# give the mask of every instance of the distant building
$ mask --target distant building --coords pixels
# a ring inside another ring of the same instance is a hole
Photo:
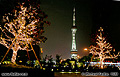
[[[43,51],[41,47],[40,50],[40,59],[43,60]]]

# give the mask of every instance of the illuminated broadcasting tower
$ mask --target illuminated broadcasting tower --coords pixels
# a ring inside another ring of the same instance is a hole
[[[72,45],[71,54],[71,58],[77,59],[77,55],[76,44],[75,36],[77,29],[77,27],[75,25],[75,7],[73,10],[73,25],[71,29],[72,33]]]

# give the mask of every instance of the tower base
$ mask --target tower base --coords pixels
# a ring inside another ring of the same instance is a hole
[[[71,51],[71,58],[76,59],[77,59],[77,51]]]

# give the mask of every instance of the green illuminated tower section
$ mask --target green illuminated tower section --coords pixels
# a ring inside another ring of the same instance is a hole
[[[71,29],[72,33],[72,45],[71,54],[71,58],[77,59],[77,54],[76,43],[75,34],[76,36],[77,27],[75,25],[75,7],[73,10],[73,25]]]

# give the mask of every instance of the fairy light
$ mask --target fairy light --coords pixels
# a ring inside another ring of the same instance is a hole
[[[0,44],[1,44],[7,47],[8,49],[13,41],[14,41],[14,42],[11,48],[13,50],[13,54],[11,59],[12,63],[15,63],[16,58],[18,50],[26,50],[31,51],[31,47],[29,47],[29,44],[32,43],[33,45],[41,43],[44,39],[45,41],[45,37],[40,35],[44,32],[40,32],[44,29],[39,28],[42,26],[43,28],[43,25],[39,24],[40,22],[45,23],[48,25],[49,25],[49,22],[41,20],[39,20],[45,18],[43,13],[41,16],[42,16],[44,17],[39,17],[38,13],[37,13],[39,9],[40,11],[39,5],[36,10],[36,8],[31,6],[31,5],[28,7],[22,6],[25,4],[23,3],[22,3],[19,8],[22,10],[15,10],[13,14],[8,13],[7,15],[6,13],[4,17],[3,15],[3,22],[5,23],[3,27],[0,24],[0,30],[1,30],[3,34],[1,34],[0,39]],[[9,16],[14,16],[18,18],[13,18],[12,21],[10,20]],[[10,35],[11,33],[11,37]]]
[[[104,37],[102,35],[103,28],[101,26],[99,30],[98,30],[100,33],[100,35],[97,35],[98,39],[97,37],[97,42],[96,42],[98,46],[92,46],[94,45],[90,46],[90,53],[94,54],[92,55],[97,55],[99,56],[94,58],[96,59],[100,59],[100,66],[102,70],[103,68],[103,61],[108,58],[115,58],[119,56],[119,52],[116,56],[115,54],[113,55],[110,54],[110,51],[112,51],[112,47],[111,44],[110,44],[106,42]],[[109,55],[107,55],[108,52]]]

